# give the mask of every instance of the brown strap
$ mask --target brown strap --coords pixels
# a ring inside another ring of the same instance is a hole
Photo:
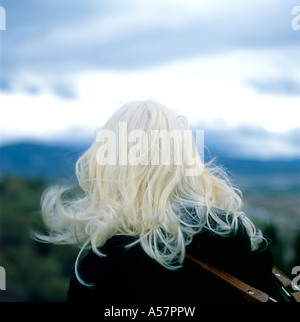
[[[292,283],[290,279],[280,271],[277,267],[273,267],[272,272],[274,276],[280,283],[283,287],[287,288],[292,286]]]
[[[220,279],[236,289],[249,301],[256,302],[268,302],[269,300],[269,296],[265,293],[243,282],[235,277],[220,269],[197,258],[192,257],[194,256],[187,255],[188,258],[199,265],[200,267],[209,272],[213,274]]]
[[[291,288],[292,286],[292,281],[276,267],[274,267],[272,271],[273,275],[280,284],[283,287],[285,292],[291,297],[294,302],[300,302],[300,291],[292,292],[288,292],[284,289],[286,288]]]
[[[300,302],[300,292],[298,291],[299,292],[290,293],[291,296],[295,302]]]
[[[202,268],[207,271],[213,274],[220,279],[231,286],[238,290],[247,300],[255,302],[267,302],[271,300],[275,301],[269,297],[269,295],[243,282],[237,278],[229,274],[221,269],[199,259],[187,254],[187,258],[188,258],[197,264]],[[292,286],[292,281],[285,275],[275,266],[272,270],[273,275],[276,279],[281,285],[286,293],[291,297],[292,301],[296,302],[300,302],[300,292],[288,292],[284,289]]]

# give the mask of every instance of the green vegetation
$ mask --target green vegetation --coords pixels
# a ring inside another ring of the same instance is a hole
[[[69,281],[78,249],[66,246],[60,246],[36,242],[30,237],[32,229],[41,228],[42,224],[39,209],[42,192],[48,183],[38,180],[25,180],[18,178],[11,177],[4,179],[0,183],[0,265],[4,267],[6,271],[6,291],[0,291],[0,301],[65,301]]]
[[[300,203],[299,186],[295,186],[287,189],[245,189],[244,194],[245,212],[249,216],[271,241],[271,246],[274,255],[275,265],[288,276],[291,276],[291,271],[294,266],[300,266]]]
[[[0,301],[65,301],[69,282],[78,249],[70,246],[59,246],[37,242],[31,239],[30,234],[32,229],[42,229],[42,223],[39,211],[42,192],[51,183],[40,180],[29,180],[13,177],[8,177],[0,180],[0,265],[6,269],[6,291],[0,291]],[[300,254],[299,193],[295,191],[278,192],[258,191],[244,191],[245,199],[245,205],[247,213],[266,232],[268,237],[272,239],[272,245],[277,266],[290,277],[291,268],[296,265],[300,265]]]

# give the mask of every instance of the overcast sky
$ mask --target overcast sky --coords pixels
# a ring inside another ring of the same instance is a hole
[[[12,139],[28,138],[47,138],[75,130],[83,135],[102,125],[121,103],[134,99],[155,98],[188,117],[192,123],[223,127],[254,126],[277,134],[299,128],[300,88],[300,31],[292,28],[293,15],[292,11],[298,2],[294,0],[119,0],[42,0],[1,0],[0,4],[6,10],[6,31],[0,31],[1,43],[0,98],[1,120],[1,133],[0,144]]]

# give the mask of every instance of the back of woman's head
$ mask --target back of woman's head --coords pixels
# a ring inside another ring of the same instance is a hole
[[[155,100],[128,102],[113,114],[98,134],[93,144],[79,159],[76,165],[76,172],[81,192],[76,194],[68,187],[53,187],[45,191],[42,200],[42,214],[49,229],[49,235],[45,236],[38,235],[38,238],[56,243],[76,244],[84,247],[90,247],[100,256],[105,255],[98,249],[111,237],[118,234],[137,237],[135,242],[139,242],[147,254],[169,269],[175,269],[182,264],[185,254],[185,246],[190,243],[194,235],[205,227],[219,234],[227,235],[237,230],[239,218],[242,221],[250,237],[253,249],[258,247],[261,237],[241,210],[242,203],[239,191],[232,187],[224,172],[219,167],[213,167],[212,163],[204,164],[200,157],[186,118],[177,114]]]

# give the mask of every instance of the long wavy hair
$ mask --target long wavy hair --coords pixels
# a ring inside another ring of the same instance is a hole
[[[252,249],[257,249],[263,238],[261,233],[241,210],[242,200],[240,191],[232,186],[225,172],[211,162],[205,164],[198,153],[196,144],[192,136],[184,142],[191,145],[191,150],[184,149],[180,135],[173,135],[168,147],[163,144],[161,136],[157,131],[165,131],[169,133],[182,132],[189,129],[187,119],[177,114],[160,103],[153,100],[127,102],[111,116],[91,146],[76,162],[76,173],[80,189],[75,189],[71,186],[52,186],[45,191],[41,201],[42,217],[48,230],[47,234],[35,234],[39,240],[59,244],[68,244],[79,245],[81,249],[76,260],[75,271],[79,280],[84,283],[77,271],[78,261],[84,249],[90,248],[100,256],[107,256],[101,252],[101,248],[110,237],[117,235],[133,236],[137,239],[127,247],[139,243],[147,254],[168,269],[176,269],[182,265],[185,257],[185,249],[195,235],[205,228],[224,236],[237,232],[239,222],[243,224],[250,238]],[[188,166],[186,162],[176,162],[177,155],[183,155],[182,160],[188,160],[193,152],[195,175],[187,175],[186,171]],[[134,141],[131,137],[131,142],[124,142],[124,133],[129,137],[132,130],[142,130],[144,135]],[[148,161],[156,156],[158,150],[160,154],[159,161],[163,160],[169,153],[169,164]],[[120,124],[126,124],[126,132],[120,133]],[[114,134],[113,140],[107,134]],[[135,159],[128,161],[134,155]],[[138,163],[131,161],[138,159]]]

